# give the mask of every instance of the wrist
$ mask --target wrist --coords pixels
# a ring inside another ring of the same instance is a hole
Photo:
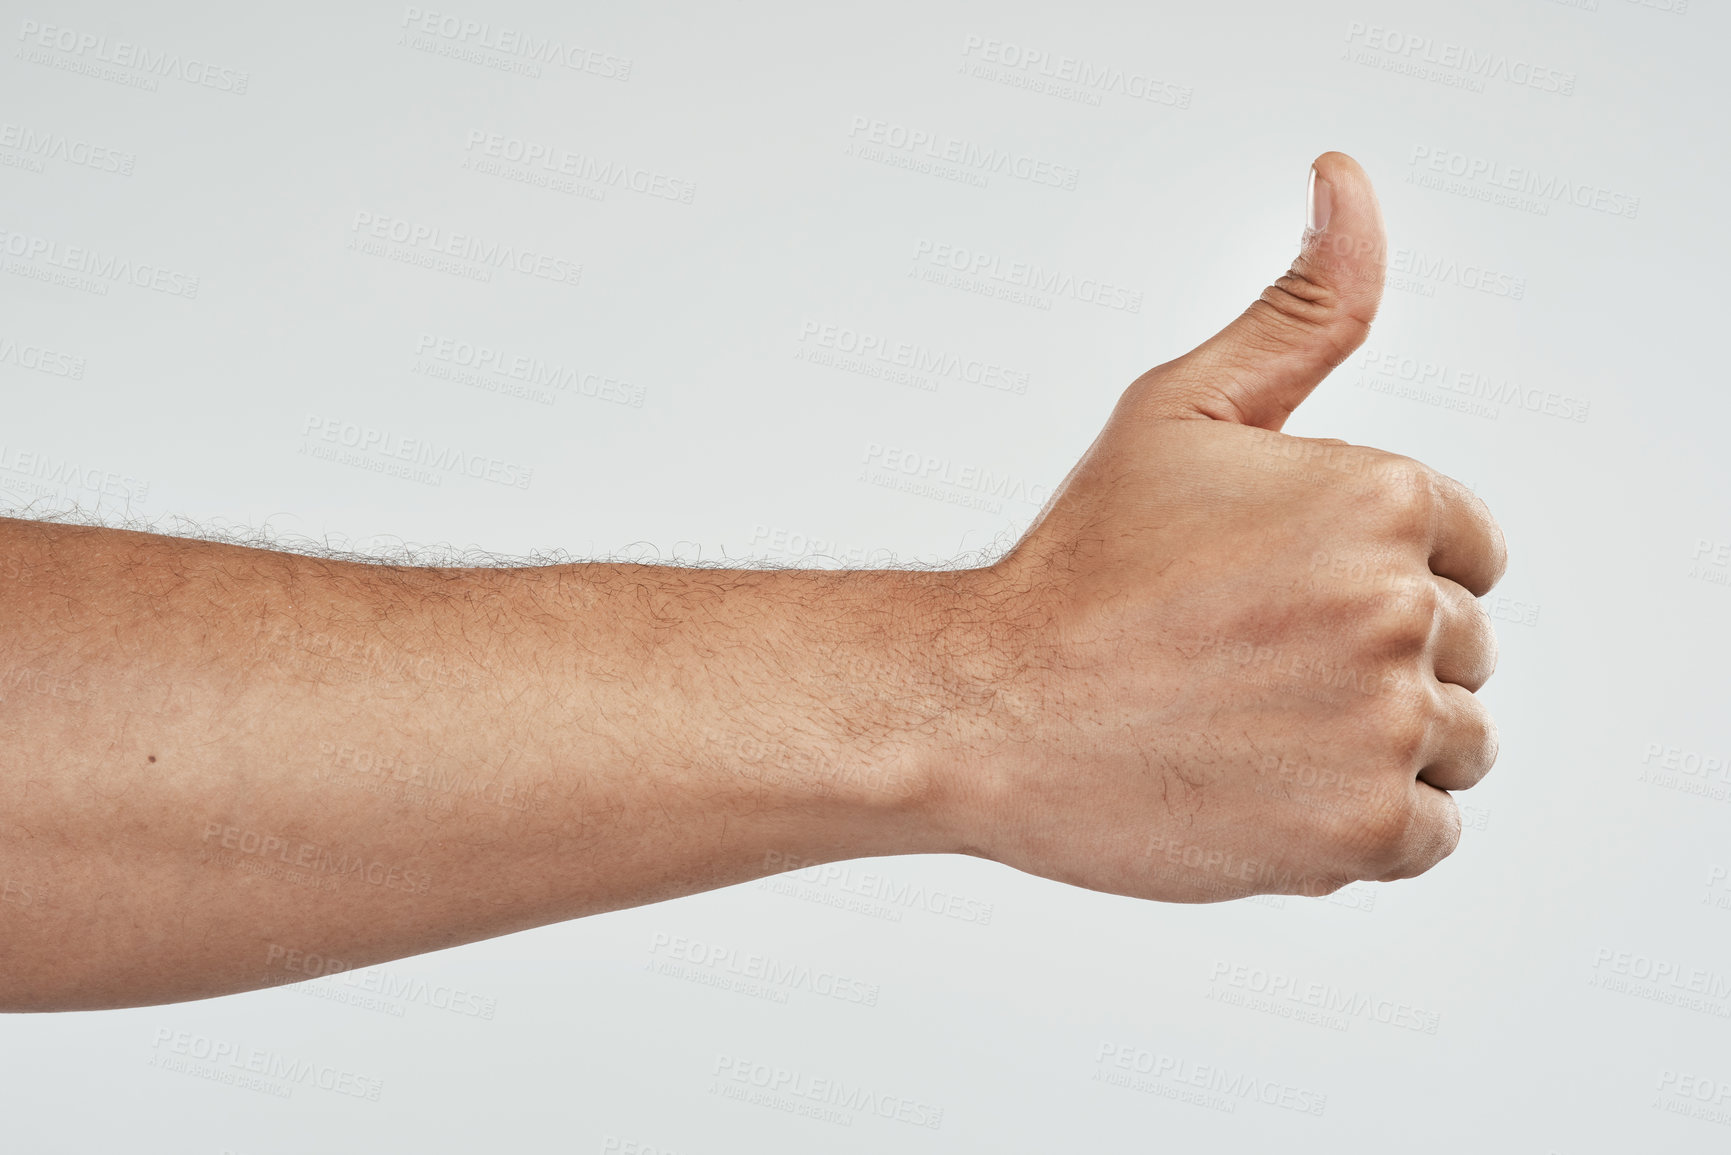
[[[1029,668],[1038,664],[1028,644],[1044,614],[1021,578],[1025,568],[1002,563],[970,570],[910,574],[896,633],[898,650],[907,657],[898,680],[901,714],[891,722],[901,732],[908,780],[919,787],[903,799],[904,818],[920,841],[920,852],[969,854],[989,858],[994,815],[1001,809],[999,763],[1024,754],[1025,722],[1034,714],[1038,696]]]
[[[966,794],[957,778],[958,752],[995,693],[977,571],[892,571],[786,574],[795,583],[813,583],[804,596],[773,595],[777,605],[791,607],[782,624],[784,637],[764,640],[774,651],[796,656],[786,703],[790,717],[817,728],[808,747],[797,752],[781,741],[742,738],[741,752],[756,756],[742,766],[797,772],[781,776],[785,790],[809,805],[820,806],[845,828],[848,848],[833,857],[957,852],[963,848]]]
[[[788,655],[788,667],[769,672],[779,708],[768,717],[736,709],[722,710],[722,753],[732,769],[771,790],[775,797],[823,815],[817,825],[833,847],[830,858],[921,853],[980,853],[985,777],[979,772],[1027,709],[1009,631],[1019,605],[997,568],[963,570],[785,571],[768,575],[761,596],[770,624],[754,644],[762,655]]]
[[[600,631],[583,637],[581,651],[620,656],[581,680],[596,687],[581,715],[602,720],[617,746],[613,792],[624,800],[640,789],[644,772],[669,785],[656,802],[670,818],[725,827],[739,861],[767,851],[781,864],[912,853],[975,852],[980,760],[1022,705],[1005,673],[1014,665],[1003,641],[1007,601],[996,570],[738,571],[634,567],[586,568],[571,600]]]

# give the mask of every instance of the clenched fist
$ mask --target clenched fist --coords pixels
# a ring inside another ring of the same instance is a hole
[[[1493,766],[1497,732],[1475,693],[1494,670],[1496,645],[1489,619],[1477,602],[1505,571],[1504,540],[1483,504],[1462,485],[1411,459],[1338,441],[1292,437],[1279,431],[1295,407],[1364,340],[1382,294],[1386,241],[1369,178],[1351,158],[1330,152],[1311,171],[1310,219],[1297,260],[1239,319],[1190,353],[1147,372],[1127,389],[1101,433],[1022,542],[990,571],[1003,602],[1001,643],[1017,659],[1004,697],[1019,707],[990,713],[953,768],[966,850],[1042,876],[1105,891],[1172,901],[1210,901],[1260,893],[1324,894],[1355,880],[1389,880],[1419,875],[1455,849],[1462,824],[1450,791],[1472,787]]]

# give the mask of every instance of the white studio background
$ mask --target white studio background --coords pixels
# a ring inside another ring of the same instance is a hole
[[[1726,10],[1715,0],[1211,3],[574,4],[519,0],[446,10],[369,0],[268,6],[5,0],[0,78],[0,497],[6,506],[353,549],[877,566],[985,556],[1012,540],[1098,430],[1124,384],[1235,317],[1296,251],[1309,159],[1331,148],[1356,155],[1379,185],[1397,266],[1368,349],[1332,375],[1288,428],[1409,453],[1473,485],[1504,524],[1513,564],[1494,596],[1502,666],[1486,690],[1504,738],[1497,772],[1462,800],[1468,828],[1457,855],[1419,881],[1190,908],[1090,894],[966,858],[861,861],[542,929],[306,984],[183,1005],[0,1019],[0,1095],[7,1152],[768,1152],[1339,1151],[1718,1152],[1731,1138],[1731,727],[1726,718],[1731,519],[1724,356]],[[812,1118],[797,1095],[745,1097],[725,1073],[748,1062],[861,1091],[845,1118]],[[400,463],[407,440],[489,463],[479,477]],[[1017,261],[1061,278],[1018,296],[1003,272]],[[265,1055],[265,1086],[237,1086],[231,1054]],[[13,881],[7,902],[55,902],[52,879]],[[936,369],[899,371],[877,351],[906,345]],[[565,52],[539,65],[514,51],[546,40]],[[505,245],[532,271],[487,263]],[[205,1059],[160,1042],[186,1032]],[[1049,79],[1070,57],[1087,79]]]

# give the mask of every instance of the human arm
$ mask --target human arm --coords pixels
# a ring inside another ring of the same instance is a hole
[[[797,863],[944,848],[924,822],[934,783],[921,733],[954,693],[966,661],[955,620],[968,573],[702,570],[609,563],[491,570],[381,566],[97,528],[2,520],[0,550],[14,575],[0,598],[0,816],[0,875],[40,886],[54,901],[0,909],[0,1004],[10,1009],[86,1008],[196,998],[283,980],[285,950],[363,965],[568,918],[728,885]],[[942,652],[945,685],[929,656]]]
[[[1473,694],[1495,664],[1489,621],[1474,602],[1503,571],[1503,542],[1480,502],[1457,484],[1390,453],[1278,433],[1287,415],[1363,338],[1380,296],[1384,241],[1373,194],[1357,165],[1334,153],[1317,161],[1332,202],[1327,227],[1310,230],[1295,268],[1222,334],[1137,380],[1035,526],[994,566],[943,572],[724,571],[609,565],[487,569],[390,568],[98,529],[0,522],[9,573],[0,608],[0,874],[49,885],[56,901],[0,913],[0,1008],[83,1009],[193,998],[266,984],[284,946],[362,965],[594,912],[691,893],[801,864],[862,856],[949,851],[976,854],[1066,882],[1148,898],[1198,902],[1262,892],[1319,894],[1353,880],[1416,875],[1454,849],[1460,819],[1446,790],[1472,786],[1495,760],[1494,728]],[[413,795],[384,789],[384,760],[449,785]]]

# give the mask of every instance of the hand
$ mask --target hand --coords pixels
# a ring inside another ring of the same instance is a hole
[[[1474,694],[1495,667],[1495,634],[1475,598],[1492,588],[1507,564],[1502,535],[1482,503],[1463,486],[1410,459],[1337,441],[1293,437],[1278,432],[1290,412],[1364,340],[1379,302],[1386,258],[1381,216],[1367,176],[1348,156],[1328,153],[1313,168],[1311,221],[1294,267],[1232,324],[1189,354],[1144,373],[1123,395],[1107,425],[1021,543],[989,572],[1002,600],[998,641],[1018,667],[1001,699],[1020,706],[987,714],[953,767],[962,818],[956,837],[967,850],[1043,876],[1104,891],[1172,901],[1211,901],[1259,893],[1325,894],[1357,879],[1390,880],[1421,874],[1456,848],[1462,823],[1450,790],[1470,788],[1493,766],[1497,745],[1493,723]]]

